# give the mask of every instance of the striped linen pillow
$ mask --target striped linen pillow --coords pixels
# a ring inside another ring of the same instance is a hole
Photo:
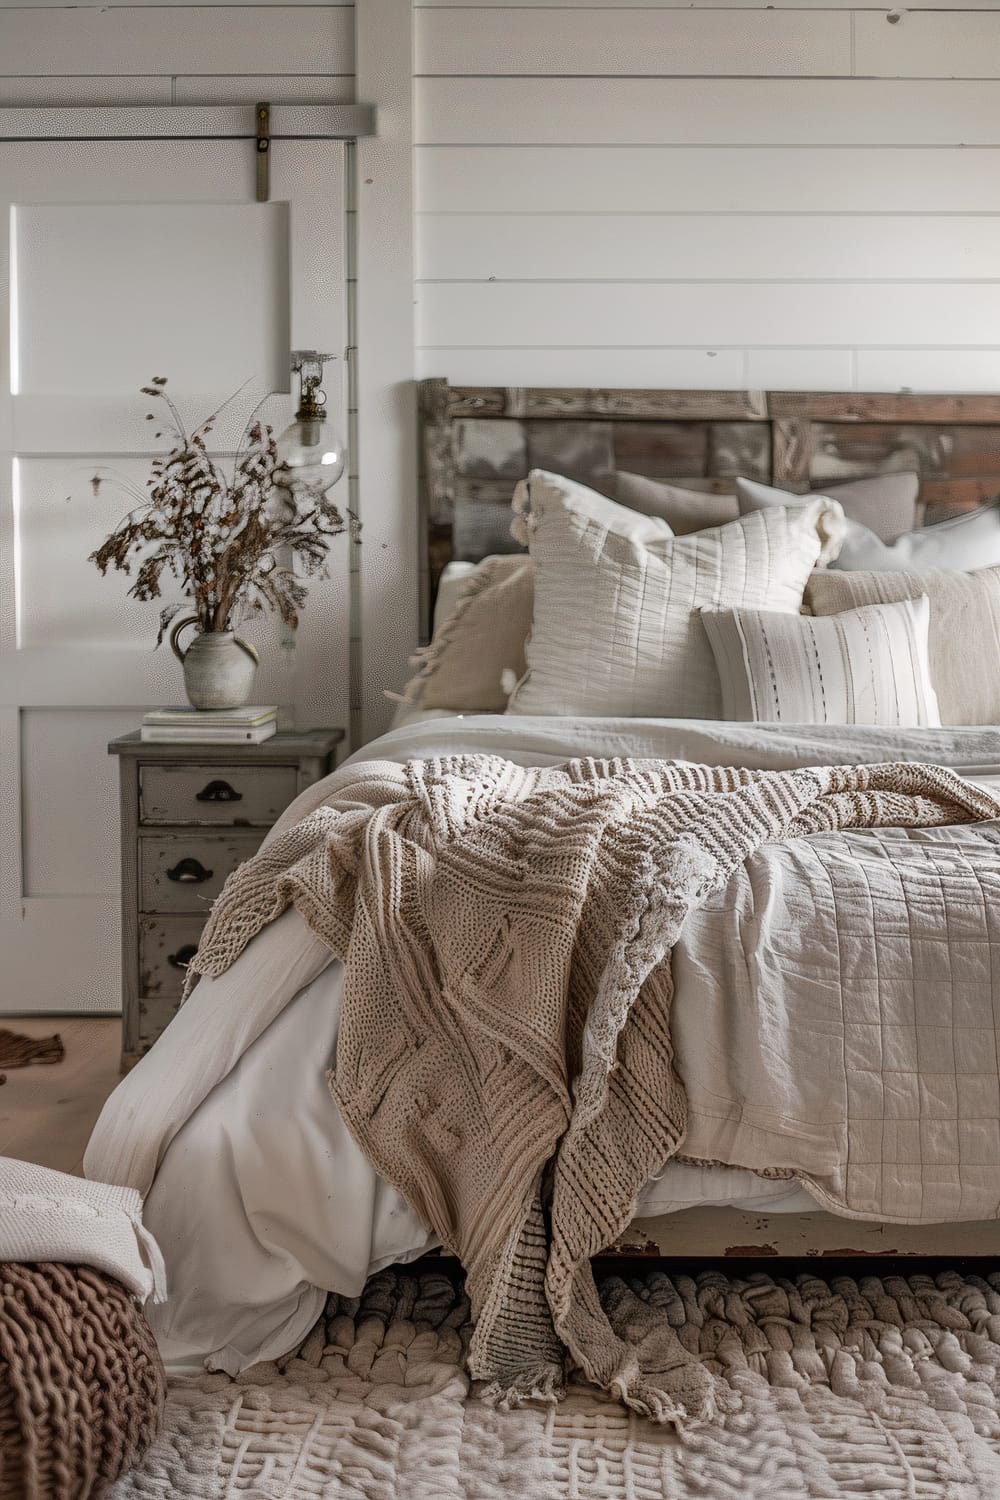
[[[724,717],[729,720],[805,724],[851,724],[889,727],[938,726],[941,722],[929,664],[928,640],[930,605],[926,596],[894,603],[869,605],[822,617],[737,609],[700,611],[721,679]]]

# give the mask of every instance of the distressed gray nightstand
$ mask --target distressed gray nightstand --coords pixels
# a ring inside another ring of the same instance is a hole
[[[121,822],[123,1071],[147,1051],[179,1008],[186,963],[194,953],[211,904],[232,868],[257,850],[268,829],[298,793],[333,770],[343,729],[279,732],[260,745],[143,743],[137,731],[110,742],[109,753],[119,756]]]

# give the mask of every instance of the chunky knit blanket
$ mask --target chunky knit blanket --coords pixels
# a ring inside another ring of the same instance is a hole
[[[588,1262],[628,1225],[640,1187],[677,1151],[685,1129],[685,1094],[673,1067],[669,954],[687,914],[763,843],[840,828],[958,823],[1000,816],[997,800],[944,768],[902,764],[767,772],[621,760],[574,760],[561,767],[525,769],[488,754],[345,767],[327,803],[275,837],[231,876],[212,913],[191,973],[220,974],[263,926],[291,903],[345,965],[344,1003],[332,1087],[345,1118],[371,1162],[463,1260],[476,1322],[469,1369],[503,1405],[559,1393],[567,1349],[587,1377],[657,1421],[692,1422],[711,1416],[716,1398],[713,1376],[668,1331],[655,1369],[640,1368],[633,1347],[614,1333],[600,1304]]]

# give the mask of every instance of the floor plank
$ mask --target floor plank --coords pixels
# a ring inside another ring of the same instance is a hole
[[[92,1128],[106,1099],[118,1082],[122,1023],[116,1018],[49,1018],[4,1016],[1,1025],[37,1038],[60,1033],[67,1053],[61,1062],[6,1070],[6,1082],[0,1088],[0,1154],[82,1176],[82,1157]]]

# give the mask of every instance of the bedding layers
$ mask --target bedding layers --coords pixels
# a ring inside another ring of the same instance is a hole
[[[688,914],[762,846],[832,829],[937,826],[1000,817],[1000,802],[946,769],[905,764],[770,771],[667,765],[660,761],[575,759],[558,768],[525,769],[499,756],[448,756],[396,764],[372,759],[334,776],[326,803],[240,866],[217,899],[188,974],[220,974],[264,925],[291,903],[345,964],[344,1008],[331,1087],[364,1153],[463,1262],[475,1323],[469,1370],[504,1407],[562,1389],[565,1349],[591,1380],[657,1421],[702,1420],[714,1411],[714,1381],[678,1342],[654,1376],[640,1372],[600,1306],[589,1261],[627,1227],[643,1183],[678,1151],[686,1126],[686,1099],[672,1062],[670,954]]]
[[[824,759],[883,759],[903,753],[915,758],[944,760],[983,772],[996,768],[998,737],[991,732],[917,732],[901,738],[877,732],[808,732],[802,735],[737,726],[669,725],[654,722],[558,724],[535,721],[520,728],[525,744],[515,751],[520,736],[516,722],[508,719],[500,723],[472,720],[422,725],[383,741],[376,749],[402,759],[429,748],[497,748],[497,740],[529,761],[556,762],[575,749],[619,753],[627,747],[635,753],[732,762],[740,756],[751,763],[801,764]],[[118,1094],[133,1094],[132,1102],[116,1095],[99,1127],[86,1166],[110,1177],[116,1157],[119,1169],[140,1180],[187,1119],[191,1126],[176,1137],[178,1150],[185,1134],[198,1134],[198,1098],[207,1099],[246,1048],[233,1043],[234,1017],[230,1014],[228,1046],[198,1058],[193,1077],[189,1068],[182,1099],[172,1098],[168,1042],[190,1014],[193,1023],[203,989],[210,999],[213,987],[205,985],[196,994],[152,1054],[126,1082]],[[239,996],[245,1012],[236,1031],[260,1033],[267,1025],[266,1014],[275,1015],[292,995],[286,992],[284,1000],[253,993],[255,984]],[[681,956],[698,937],[696,918],[689,936],[685,933],[676,955],[679,978],[676,1013],[679,1028],[688,993],[697,993],[696,973],[706,954],[686,971]],[[679,1053],[679,1065],[686,1082],[697,1075],[698,1051],[690,1036]],[[323,796],[323,788],[314,788],[286,815],[285,826]],[[796,977],[787,952],[771,976],[793,976],[784,988],[793,994]],[[733,1055],[724,1088],[745,1088]],[[157,1215],[169,1215],[169,1204],[160,1199],[158,1182],[149,1200]],[[252,950],[264,951],[281,924],[277,923],[254,942]],[[164,1184],[173,1172],[177,1158],[170,1147],[160,1174]],[[775,1014],[780,1014],[784,979],[769,991]],[[290,1226],[278,1224],[276,1243],[289,1238]],[[190,1039],[178,1036],[178,1057],[190,1048]],[[145,1068],[142,1108],[135,1088]],[[130,1125],[140,1133],[132,1143],[128,1140]],[[691,1125],[685,1149],[694,1151]],[[268,1033],[262,1037],[262,1052],[272,1043]],[[830,835],[809,842],[818,849]],[[294,1121],[289,1120],[289,1145],[293,1139]],[[222,1025],[217,1040],[222,1040],[227,1028]],[[739,928],[730,937],[739,943]],[[356,1216],[364,1221],[367,1206]],[[183,1306],[184,1288],[180,1288],[180,1302]]]
[[[170,1303],[147,1311],[167,1364],[198,1370],[204,1361],[234,1375],[260,1360],[275,1358],[300,1343],[321,1313],[327,1290],[359,1296],[368,1277],[389,1264],[409,1261],[440,1243],[398,1193],[380,1179],[357,1146],[329,1092],[326,1070],[335,1053],[343,986],[343,965],[330,955],[322,972],[299,992],[180,1129],[155,1176],[145,1206],[146,1222],[156,1222],[172,1277]],[[672,1162],[643,1188],[636,1216],[652,1218],[708,1203],[772,1214],[815,1210],[816,1202],[797,1182],[766,1179],[741,1169],[700,1167]],[[263,946],[290,951],[309,943],[308,929],[293,909],[262,933],[222,977],[202,981],[181,1014],[233,1004],[252,987],[256,952]]]

